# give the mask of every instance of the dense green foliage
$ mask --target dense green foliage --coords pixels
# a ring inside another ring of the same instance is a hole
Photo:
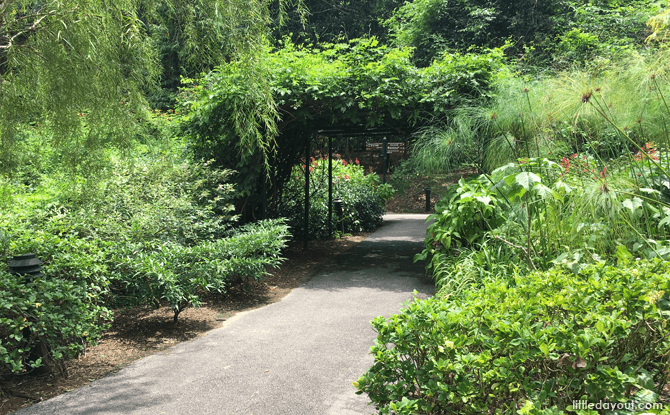
[[[361,39],[343,44],[325,45],[320,49],[308,49],[286,44],[285,48],[267,56],[262,65],[269,79],[271,95],[263,94],[247,76],[247,72],[237,64],[224,65],[198,82],[183,102],[188,112],[183,121],[183,130],[192,142],[197,156],[215,160],[218,166],[235,169],[240,172],[237,188],[241,195],[237,203],[238,209],[247,217],[260,217],[264,194],[281,196],[284,185],[291,176],[292,169],[304,156],[304,144],[315,131],[329,126],[406,128],[462,104],[485,99],[502,69],[502,51],[491,51],[485,55],[457,54],[445,56],[430,67],[419,69],[411,64],[409,49],[393,49],[380,45],[376,39]],[[270,211],[276,211],[278,200],[275,196],[270,204]],[[263,181],[268,171],[270,176],[263,194]]]
[[[129,0],[116,1],[112,8],[99,1],[58,1],[38,2],[22,0],[11,0],[0,3],[0,141],[2,152],[0,167],[6,173],[17,166],[15,147],[21,124],[32,122],[48,123],[54,133],[52,139],[60,147],[63,162],[73,165],[82,165],[99,156],[99,150],[108,145],[123,146],[134,133],[135,115],[143,103],[142,89],[156,80],[155,56],[136,14],[137,1]]]
[[[542,2],[528,1],[500,2],[487,0],[416,0],[404,4],[389,22],[399,44],[414,46],[417,50],[415,58],[421,65],[426,65],[446,51],[451,50],[467,50],[470,46],[487,47],[499,47],[508,39],[518,40],[523,39],[523,43],[530,43],[539,36],[551,34],[553,19],[566,11],[565,1],[546,1]]]
[[[572,69],[556,75],[529,79],[518,76],[509,76],[497,85],[497,94],[488,105],[460,106],[445,123],[427,128],[418,138],[415,149],[418,166],[426,171],[438,171],[455,167],[462,163],[473,164],[483,171],[491,171],[503,164],[525,157],[548,157],[554,160],[580,152],[590,152],[601,166],[604,161],[634,152],[647,142],[666,143],[667,139],[664,120],[669,114],[665,99],[669,91],[665,73],[666,52],[660,51],[656,54],[644,56],[634,53],[614,64],[587,70]]]
[[[297,44],[309,44],[330,43],[364,37],[376,37],[384,41],[387,35],[387,29],[382,23],[391,16],[394,10],[404,2],[403,0],[305,0],[303,4],[305,9],[301,8],[287,10],[287,17],[283,24],[273,25],[273,33],[276,40],[288,36]]]
[[[107,147],[127,148],[139,132],[137,128],[146,105],[145,93],[154,91],[153,100],[156,105],[168,105],[171,98],[157,89],[162,78],[163,87],[175,88],[180,75],[196,75],[222,62],[243,61],[249,77],[255,81],[256,88],[267,90],[266,78],[258,71],[253,58],[264,51],[268,42],[267,27],[270,21],[270,1],[223,0],[207,1],[159,0],[122,0],[112,2],[75,0],[57,1],[7,0],[0,3],[0,141],[1,147],[0,168],[5,172],[12,172],[18,164],[16,145],[21,139],[21,126],[30,123],[46,124],[52,133],[50,138],[61,155],[61,162],[68,164],[74,169],[86,166],[89,173],[98,167],[94,162],[104,155]],[[288,1],[277,0],[283,10]]]
[[[491,106],[462,108],[442,134],[418,142],[416,155],[418,164],[428,169],[448,168],[460,160],[447,155],[468,154],[459,161],[473,163],[484,171],[500,167],[473,183],[461,183],[457,193],[469,192],[472,186],[479,186],[479,196],[491,202],[505,219],[504,227],[491,223],[478,226],[479,244],[490,238],[519,254],[531,268],[546,268],[563,255],[583,258],[613,258],[617,246],[624,245],[637,255],[649,257],[667,254],[667,221],[669,194],[667,185],[668,158],[665,149],[670,141],[664,126],[669,113],[665,98],[668,92],[667,84],[661,75],[664,65],[661,54],[655,59],[637,57],[601,73],[570,72],[558,77],[526,83],[513,78],[502,84],[500,93]],[[440,237],[427,239],[427,249],[423,257],[437,253],[435,260],[444,262],[443,255],[450,256],[452,246],[446,238],[466,221],[453,206],[443,203],[436,207],[439,222],[429,231]],[[467,206],[478,211],[477,220],[489,220],[487,212],[467,199]],[[441,249],[434,249],[433,242],[438,242]]]
[[[75,181],[58,169],[49,168],[55,153],[37,158],[33,170],[4,185],[4,196],[0,219],[0,299],[0,341],[3,364],[19,372],[35,364],[31,349],[43,344],[49,345],[51,360],[74,356],[88,343],[94,343],[112,315],[107,309],[127,305],[170,305],[176,317],[188,305],[198,306],[202,295],[208,292],[226,293],[231,285],[264,277],[267,266],[276,266],[281,262],[280,252],[288,235],[287,228],[280,220],[269,220],[234,228],[236,217],[232,216],[234,189],[229,182],[231,171],[213,169],[208,163],[191,162],[181,143],[148,137],[148,144],[136,143],[133,149],[134,157],[110,154],[110,164],[94,181]],[[6,265],[12,255],[34,251],[45,263],[45,278],[29,285],[19,285],[21,278],[8,274]],[[30,329],[28,339],[20,333],[25,324]]]
[[[625,1],[583,1],[567,0],[502,2],[487,0],[417,0],[404,3],[387,23],[398,45],[416,47],[415,61],[421,65],[428,65],[446,51],[465,51],[472,47],[496,48],[511,41],[509,52],[515,56],[519,56],[524,64],[547,66],[552,65],[563,66],[578,62],[587,62],[599,56],[612,56],[623,50],[630,50],[641,45],[647,36],[645,21],[660,11],[658,3],[645,0]]]
[[[650,164],[641,151],[635,155],[632,163],[599,168],[592,157],[577,154],[564,158],[560,164],[544,159],[523,159],[496,169],[493,173],[468,182],[461,181],[449,203],[441,200],[436,206],[435,221],[429,228],[425,251],[415,259],[426,259],[445,295],[455,291],[466,279],[475,286],[482,282],[481,278],[472,279],[472,272],[484,276],[477,268],[489,268],[499,260],[514,266],[524,264],[529,269],[547,269],[557,264],[565,264],[577,270],[591,262],[603,260],[612,261],[623,247],[641,258],[666,257],[670,251],[667,240],[670,209],[667,205],[667,187],[663,182],[667,176],[662,166]],[[484,252],[487,260],[473,262],[472,251]],[[650,149],[650,157],[656,157],[656,150]],[[453,263],[460,264],[459,272],[453,268]],[[505,273],[497,263],[497,272]]]
[[[309,167],[310,175],[309,218],[310,238],[323,239],[331,238],[335,231],[341,230],[342,224],[345,233],[352,232],[371,231],[382,223],[382,216],[385,212],[385,203],[395,192],[389,184],[382,185],[377,174],[365,174],[357,159],[354,165],[340,158],[333,160],[333,199],[339,198],[343,201],[344,211],[342,222],[338,219],[337,212],[333,212],[332,233],[328,235],[328,159],[313,159]],[[290,180],[285,187],[279,214],[287,219],[294,236],[304,236],[304,208],[305,190],[304,167],[295,166]]]
[[[28,285],[23,284],[23,279],[9,274],[4,270],[0,270],[0,361],[0,366],[18,373],[45,365],[56,366],[62,370],[62,359],[76,357],[88,345],[96,343],[111,317],[110,311],[95,301],[99,291],[87,285],[85,280],[71,280],[59,278],[39,279]]]
[[[380,413],[479,413],[498,410],[502,413],[561,413],[569,410],[573,399],[627,403],[638,398],[656,402],[667,381],[667,298],[668,214],[668,115],[665,51],[647,55],[631,53],[606,67],[593,64],[586,70],[573,69],[534,80],[511,75],[498,84],[497,94],[488,105],[459,106],[447,121],[427,127],[419,136],[411,164],[426,172],[439,172],[463,164],[476,165],[483,173],[478,179],[459,182],[436,207],[422,253],[415,260],[425,259],[439,289],[438,299],[414,304],[390,320],[379,319],[373,323],[380,336],[373,350],[376,364],[359,380],[359,388],[379,405]],[[632,312],[638,317],[622,317],[613,311]],[[631,265],[632,257],[647,259]],[[653,324],[648,317],[656,312]]]
[[[371,350],[376,363],[356,382],[360,392],[365,392],[378,407],[379,413],[410,414],[446,413],[477,414],[492,412],[504,414],[560,414],[572,409],[573,399],[617,403],[646,402],[653,402],[667,383],[670,310],[670,269],[667,262],[657,260],[631,263],[622,261],[617,267],[601,264],[587,267],[576,274],[559,268],[507,279],[493,278],[480,290],[470,291],[446,301],[435,299],[414,301],[399,314],[387,319],[380,316],[372,322],[379,335]],[[592,413],[576,410],[580,414]]]
[[[373,350],[375,365],[358,381],[359,391],[367,393],[382,413],[567,413],[574,398],[594,402],[663,402],[668,368],[668,285],[669,163],[667,52],[653,44],[642,46],[647,33],[644,21],[660,11],[655,3],[563,2],[570,11],[552,16],[552,31],[538,31],[536,40],[506,49],[511,52],[525,46],[518,73],[510,72],[500,78],[489,102],[458,106],[420,131],[409,163],[419,173],[439,174],[462,165],[476,166],[483,174],[475,180],[460,181],[437,203],[422,253],[414,259],[426,261],[439,289],[437,299],[412,304],[389,320],[381,318],[372,323],[379,335]],[[458,2],[426,1],[405,4],[398,40],[410,45],[412,34],[435,50],[417,44],[417,61],[427,65],[443,50],[461,49],[455,34],[431,25],[450,13],[468,14],[472,9],[454,7]],[[465,37],[472,14],[459,35],[476,46],[501,44],[505,39]],[[664,14],[659,14],[652,26],[658,40],[664,39]],[[505,13],[493,7],[490,24]],[[536,78],[522,74],[550,69]],[[491,27],[482,27],[482,35],[493,33]],[[424,36],[432,30],[435,38]]]
[[[479,54],[455,54],[445,55],[427,68],[419,69],[410,63],[411,53],[410,49],[395,49],[382,45],[374,38],[351,41],[347,43],[323,45],[318,49],[297,48],[289,44],[273,55],[273,89],[279,107],[288,110],[293,107],[295,115],[301,119],[325,119],[335,123],[347,121],[368,126],[382,125],[394,119],[408,118],[409,123],[417,123],[420,117],[443,113],[460,105],[487,97],[502,67],[502,51],[494,50]]]
[[[574,398],[624,403],[635,398],[655,400],[668,379],[668,270],[670,210],[667,57],[668,12],[657,1],[552,0],[548,1],[436,0],[289,1],[203,0],[41,1],[5,0],[0,7],[0,366],[19,373],[43,364],[56,365],[94,343],[111,318],[111,308],[126,305],[170,305],[175,316],[209,291],[224,294],[232,284],[262,277],[268,267],[277,265],[290,228],[295,237],[303,233],[303,169],[312,169],[310,223],[314,237],[326,237],[327,197],[325,167],[323,147],[305,155],[327,128],[356,132],[376,128],[413,138],[411,166],[419,173],[441,172],[463,164],[477,167],[483,176],[456,184],[437,205],[422,254],[440,290],[436,299],[412,303],[400,315],[373,322],[380,336],[373,350],[376,363],[357,385],[385,413],[561,413]],[[345,231],[369,230],[378,224],[391,189],[358,167],[336,162],[334,191],[345,203]],[[34,252],[45,261],[45,278],[23,285],[5,267],[13,254]],[[156,117],[146,111],[147,103],[169,111]]]
[[[192,78],[208,72],[217,66],[240,59],[245,60],[249,57],[256,57],[268,43],[267,28],[275,19],[280,28],[284,26],[280,22],[286,18],[286,7],[291,6],[297,7],[295,14],[298,21],[304,13],[301,1],[285,0],[269,1],[213,0],[179,0],[161,1],[153,0],[144,3],[140,10],[141,16],[147,28],[147,32],[158,55],[161,70],[160,89],[155,89],[149,97],[153,106],[162,109],[173,108],[176,102],[176,93],[181,84],[181,77]],[[254,80],[262,85],[265,78],[259,77]],[[253,62],[248,68],[253,72]]]

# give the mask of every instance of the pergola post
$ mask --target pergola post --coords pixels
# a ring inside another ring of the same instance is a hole
[[[333,202],[333,189],[332,166],[332,138],[330,135],[328,138],[328,195],[329,193],[328,202],[328,236],[331,237],[332,235],[332,224]]]
[[[310,158],[310,151],[311,137],[312,136],[308,135],[306,140],[305,149],[305,202],[304,206],[305,210],[304,219],[304,250],[307,250],[309,246],[309,193],[310,169],[311,167]]]

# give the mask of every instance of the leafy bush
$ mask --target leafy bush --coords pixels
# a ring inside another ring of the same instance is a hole
[[[586,154],[574,154],[565,158],[559,163],[547,159],[523,158],[500,167],[491,173],[471,182],[461,181],[450,196],[437,203],[436,212],[431,218],[435,220],[429,228],[424,250],[415,260],[429,259],[427,269],[432,269],[437,285],[452,284],[461,278],[453,278],[451,274],[464,276],[459,267],[469,268],[474,257],[460,254],[461,248],[474,249],[486,245],[494,254],[489,262],[508,262],[515,265],[528,264],[528,270],[547,269],[558,263],[570,263],[577,268],[602,259],[614,261],[618,246],[623,245],[637,256],[648,258],[656,256],[667,257],[670,251],[667,241],[670,208],[663,203],[667,192],[666,170],[655,160],[665,156],[647,143],[647,160],[641,152],[627,157],[629,161],[605,164],[602,159]],[[466,260],[468,264],[454,261],[452,254]]]
[[[107,321],[111,317],[109,311],[103,306],[95,303],[96,298],[86,281],[70,281],[58,278],[44,278],[35,280],[28,284],[23,284],[23,277],[17,277],[0,269],[0,365],[9,368],[14,372],[20,372],[46,364],[55,365],[63,370],[62,360],[74,357],[89,344],[95,344],[100,337],[100,333],[108,327]]]
[[[460,179],[458,186],[454,186],[451,194],[437,202],[434,214],[428,218],[436,220],[428,228],[427,232],[430,236],[425,239],[426,249],[418,258],[425,259],[425,253],[437,251],[444,249],[458,248],[462,246],[469,246],[483,241],[486,233],[502,224],[504,220],[497,195],[492,191],[489,186],[478,179],[467,181]]]
[[[392,196],[394,192],[393,188],[388,184],[380,185],[378,176],[374,174],[365,175],[363,167],[356,161],[355,165],[339,158],[333,160],[333,199],[338,198],[342,199],[344,207],[343,221],[345,232],[371,231],[382,223],[386,200]],[[325,239],[332,237],[328,232],[328,159],[312,159],[310,167],[310,238]],[[283,199],[279,212],[281,216],[286,217],[294,236],[304,236],[304,167],[296,166],[284,190]],[[333,231],[337,230],[338,222],[337,214],[333,208]]]
[[[561,55],[566,60],[579,60],[577,59],[587,60],[593,58],[592,54],[596,51],[599,45],[599,41],[597,36],[592,34],[583,32],[580,28],[575,28],[561,36],[559,36],[560,41],[558,43],[557,48]]]
[[[585,268],[577,275],[557,268],[488,284],[483,288],[444,300],[434,299],[413,301],[399,314],[390,318],[378,317],[372,323],[379,336],[371,350],[376,362],[357,382],[358,393],[366,393],[382,414],[452,413],[467,414],[495,413],[514,414],[523,406],[522,413],[557,414],[571,409],[572,401],[583,399],[592,402],[629,402],[647,390],[659,395],[667,383],[670,366],[670,332],[670,264],[659,260],[628,263],[622,254],[619,267],[598,264]]]
[[[144,304],[156,306],[167,301],[177,316],[188,305],[198,306],[200,295],[208,291],[225,293],[231,284],[263,277],[267,266],[276,266],[281,261],[280,252],[288,235],[287,226],[280,220],[265,221],[233,228],[236,217],[232,215],[234,190],[228,181],[233,172],[211,168],[211,164],[192,162],[179,142],[136,144],[133,158],[111,153],[98,179],[88,180],[54,171],[44,174],[37,170],[28,186],[16,181],[5,187],[0,212],[0,364],[15,372],[73,356],[88,344],[94,342],[106,325],[107,307]],[[20,286],[15,278],[6,273],[6,265],[14,254],[34,252],[44,261],[45,277],[28,286]],[[36,354],[35,348],[47,348]]]
[[[266,273],[266,267],[274,267],[281,263],[280,250],[285,247],[285,241],[288,231],[282,220],[267,220],[247,225],[234,231],[226,238],[202,242],[192,246],[186,246],[172,242],[146,244],[139,250],[114,253],[113,258],[115,278],[127,304],[159,304],[163,301],[169,302],[174,312],[175,324],[180,312],[189,305],[198,306],[200,302],[199,295],[204,292],[215,292],[224,293],[230,285],[251,279],[259,281]]]
[[[432,271],[432,276],[438,289],[436,296],[444,299],[456,295],[460,295],[466,291],[479,288],[487,282],[501,280],[505,280],[515,273],[527,272],[528,268],[525,261],[519,261],[517,254],[504,244],[497,244],[492,241],[488,241],[467,248],[445,252],[438,251],[434,253],[427,268]]]

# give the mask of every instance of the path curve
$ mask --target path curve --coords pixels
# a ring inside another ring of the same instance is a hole
[[[424,279],[423,264],[412,264],[412,256],[422,249],[426,215],[388,214],[383,226],[358,245],[322,265],[309,282],[293,291],[281,301],[253,311],[237,314],[222,326],[195,340],[179,344],[169,350],[140,360],[116,373],[73,391],[16,412],[16,415],[48,414],[89,415],[125,414],[134,415],[164,414],[183,415],[221,414],[268,415],[352,415],[376,413],[365,395],[356,395],[352,383],[374,363],[369,351],[376,336],[369,323],[375,316],[396,314],[404,302],[411,299],[415,289],[423,299],[434,292],[432,284]]]

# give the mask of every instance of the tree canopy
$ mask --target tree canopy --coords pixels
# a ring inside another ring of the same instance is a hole
[[[415,61],[421,65],[427,65],[446,50],[466,50],[472,47],[500,47],[506,42],[510,42],[509,54],[537,59],[544,65],[566,58],[573,61],[577,57],[587,59],[591,57],[588,53],[574,54],[575,49],[595,50],[599,48],[615,50],[641,44],[646,35],[645,21],[660,10],[658,4],[647,0],[620,1],[552,0],[539,2],[532,0],[505,2],[490,0],[414,0],[401,6],[386,23],[390,28],[391,35],[399,46],[408,45],[416,48]]]
[[[376,37],[385,43],[388,31],[383,22],[391,17],[395,9],[403,4],[405,0],[304,0],[304,9],[287,10],[287,18],[284,25],[273,25],[273,32],[275,39],[281,39],[288,35],[295,43],[308,45],[309,44],[330,43],[362,37]]]
[[[253,57],[265,48],[270,20],[270,1],[222,0],[209,1],[161,0],[55,0],[40,2],[29,0],[5,0],[0,3],[0,140],[2,151],[0,169],[9,171],[18,164],[15,148],[22,124],[39,123],[48,127],[54,144],[66,162],[78,167],[94,159],[95,152],[109,145],[122,147],[135,132],[139,115],[146,104],[145,94],[157,88],[161,79],[168,84],[183,75],[193,75],[227,61],[242,61],[258,88],[264,89],[265,79],[256,68]],[[281,11],[291,0],[279,0]]]
[[[53,133],[53,140],[62,150],[67,161],[81,161],[85,149],[93,149],[110,142],[120,143],[131,131],[133,112],[143,100],[142,91],[156,79],[158,73],[155,63],[155,55],[137,15],[138,1],[126,0],[112,2],[98,1],[61,1],[39,2],[19,0],[8,0],[0,3],[0,137],[2,145],[2,168],[9,171],[15,164],[13,148],[21,123],[45,122]]]

